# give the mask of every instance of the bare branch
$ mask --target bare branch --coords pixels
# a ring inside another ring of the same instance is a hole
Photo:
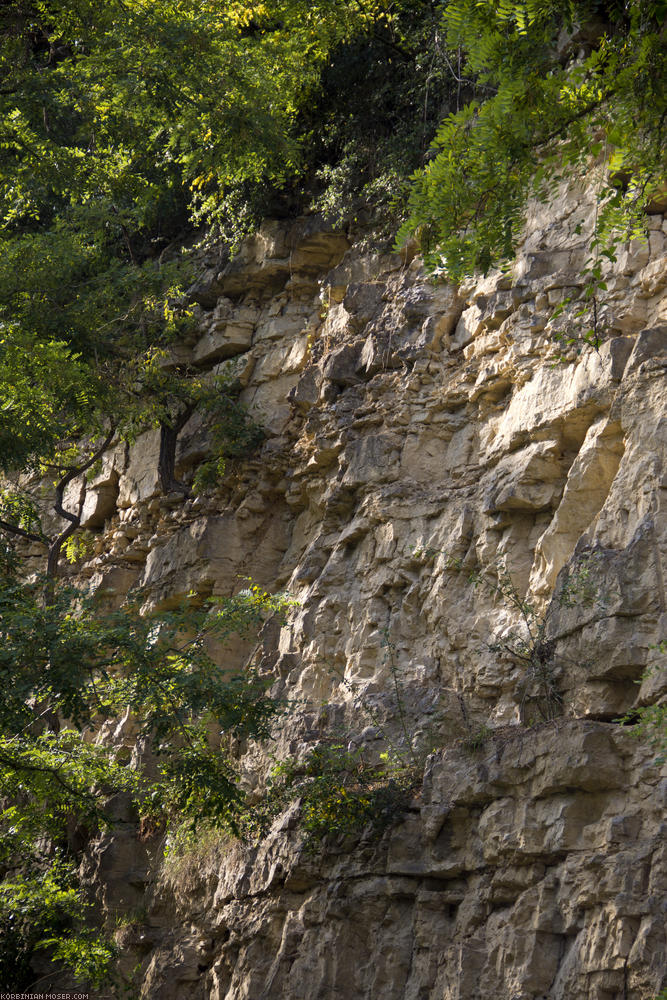
[[[0,529],[4,530],[10,533],[18,536],[26,540],[40,543],[48,546],[51,542],[46,536],[28,531],[25,530],[2,519],[0,519]]]
[[[63,505],[64,492],[66,488],[74,479],[83,474],[106,452],[113,442],[116,427],[114,423],[103,442],[89,458],[77,467],[71,468],[62,478],[56,488],[56,493],[54,509],[59,516],[70,522],[66,528],[50,544],[46,571],[47,579],[52,580],[56,578],[60,553],[64,544],[80,526],[82,507],[82,501],[80,501],[77,514],[66,510]]]

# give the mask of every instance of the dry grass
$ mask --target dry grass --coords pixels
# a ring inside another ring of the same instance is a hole
[[[227,832],[203,823],[193,830],[187,823],[173,829],[167,836],[164,856],[159,877],[160,884],[174,892],[185,889],[192,891],[198,884],[205,883],[209,877],[217,873],[242,847],[239,841]]]

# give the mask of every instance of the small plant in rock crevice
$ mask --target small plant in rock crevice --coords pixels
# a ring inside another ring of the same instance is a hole
[[[652,748],[659,752],[655,762],[658,766],[667,762],[667,700],[654,704],[642,706],[627,713],[617,721],[628,726],[633,726],[633,735],[646,740]],[[640,684],[648,678],[662,672],[666,669],[664,664],[650,662],[637,683]],[[664,657],[667,652],[667,640],[663,640],[649,648]]]
[[[264,438],[264,432],[260,425],[252,419],[236,398],[237,390],[231,377],[219,377],[215,386],[205,397],[202,404],[203,415],[209,424],[209,435],[213,456],[199,465],[193,480],[193,492],[198,493],[216,487],[224,475],[227,461],[245,457],[261,444]]]
[[[596,571],[594,555],[592,552],[584,552],[568,569],[567,576],[563,581],[558,594],[558,602],[560,606],[568,609],[576,606],[589,608],[597,603],[605,608],[607,601],[607,596],[600,585],[600,570]]]
[[[314,854],[331,847],[334,840],[349,837],[376,839],[405,812],[411,796],[421,783],[426,756],[433,749],[427,741],[418,747],[409,726],[407,708],[396,659],[396,648],[386,627],[382,634],[383,664],[389,668],[401,736],[397,739],[392,737],[369,696],[333,666],[329,670],[352,696],[355,710],[370,722],[382,750],[371,751],[358,746],[358,735],[342,730],[322,739],[301,758],[277,761],[269,777],[265,795],[246,812],[241,829],[242,838],[252,840],[265,835],[274,819],[294,802],[300,801],[299,822],[306,853]]]
[[[475,588],[482,586],[500,597],[508,608],[518,615],[518,626],[509,630],[500,638],[485,644],[490,651],[507,656],[523,669],[516,691],[522,722],[531,721],[530,709],[534,710],[541,721],[551,721],[562,713],[562,698],[557,685],[556,641],[547,637],[547,613],[540,613],[533,601],[520,595],[506,567],[501,565],[495,569],[495,577],[477,568],[468,575],[468,581]],[[437,555],[445,556],[445,569],[457,572],[463,572],[462,561],[436,549],[428,548],[416,548],[413,555],[417,558],[430,560]],[[473,733],[469,731],[469,740],[473,739]]]
[[[475,587],[483,584],[503,599],[508,607],[519,614],[520,628],[508,631],[502,638],[488,644],[489,650],[507,655],[525,669],[517,687],[521,721],[527,721],[531,707],[536,711],[541,721],[551,721],[562,713],[562,697],[557,687],[556,674],[556,641],[547,637],[547,615],[539,613],[532,601],[521,597],[506,567],[500,567],[495,582],[478,572],[472,573],[470,580]]]
[[[500,597],[507,608],[518,616],[518,624],[493,641],[484,644],[488,650],[508,657],[523,670],[516,688],[521,720],[530,724],[534,721],[550,722],[563,712],[563,700],[558,684],[561,657],[557,652],[557,641],[548,635],[549,606],[542,612],[530,596],[522,597],[505,565],[494,567],[493,574],[478,568],[469,573],[468,580],[473,587],[483,587]],[[605,607],[605,595],[602,593],[592,553],[585,553],[574,563],[562,585],[558,599],[559,605],[566,608],[591,606],[597,602]],[[463,561],[436,548],[415,548],[414,557],[430,562],[437,556],[444,556],[445,569],[456,572],[463,572]],[[468,742],[474,741],[474,734],[468,724],[469,733]]]
[[[493,735],[493,730],[485,724],[475,729],[470,728],[468,736],[465,737],[462,742],[463,749],[469,753],[476,753],[482,750],[486,745],[488,741]]]

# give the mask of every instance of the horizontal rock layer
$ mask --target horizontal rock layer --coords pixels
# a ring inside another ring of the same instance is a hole
[[[650,241],[622,247],[598,307],[600,349],[587,347],[582,242],[596,210],[587,191],[568,190],[550,206],[535,208],[513,272],[496,272],[458,288],[432,283],[417,260],[360,253],[314,217],[289,225],[268,222],[231,265],[210,268],[191,290],[201,329],[196,343],[180,350],[204,370],[224,371],[237,380],[243,402],[268,433],[260,451],[232,469],[216,490],[195,499],[158,493],[159,434],[151,432],[107,458],[98,477],[86,486],[85,519],[101,533],[95,558],[78,569],[109,599],[140,583],[148,604],[166,606],[188,592],[230,594],[250,576],[265,587],[285,587],[300,603],[286,626],[263,636],[260,668],[274,679],[273,691],[300,705],[273,749],[299,757],[334,719],[372,761],[390,738],[399,747],[408,732],[426,762],[423,787],[406,816],[377,843],[335,844],[317,862],[302,853],[295,807],[257,849],[215,849],[185,878],[154,882],[157,862],[128,835],[93,847],[89,861],[108,912],[146,905],[146,921],[124,944],[142,963],[143,996],[154,998],[327,1000],[339,996],[389,1000],[538,1000],[651,1000],[665,981],[665,779],[650,750],[614,719],[667,696],[658,647],[666,621],[664,479],[667,318],[664,219],[649,215]],[[180,434],[176,473],[187,481],[209,449],[205,422],[196,413]],[[242,764],[248,788],[261,785],[267,757],[255,747]],[[220,652],[221,669],[234,669],[249,653],[242,644]],[[518,653],[534,629],[530,663]]]

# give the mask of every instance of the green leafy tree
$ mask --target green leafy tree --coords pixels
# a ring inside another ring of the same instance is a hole
[[[286,0],[247,3],[236,0],[111,0],[103,5],[84,0],[14,0],[0,8],[0,467],[3,472],[47,471],[55,483],[55,513],[67,522],[62,532],[47,538],[36,517],[37,507],[22,481],[0,503],[0,527],[49,547],[48,575],[56,575],[61,549],[78,527],[79,514],[63,505],[64,490],[107,448],[152,426],[163,428],[160,475],[164,490],[181,489],[173,470],[176,436],[198,405],[213,412],[214,462],[200,475],[200,485],[212,483],[227,459],[257,440],[256,428],[244,424],[229,384],[205,385],[197,371],[177,363],[170,349],[193,326],[185,292],[192,275],[189,259],[178,247],[200,222],[226,231],[230,208],[260,184],[277,187],[300,172],[302,125],[298,118],[315,91],[330,53],[354,37],[368,34],[390,17],[384,0],[339,0],[335,3]]]
[[[19,0],[0,9],[0,470],[6,477],[0,502],[0,528],[10,544],[0,573],[0,671],[6,696],[0,715],[0,922],[3,932],[0,974],[4,988],[30,986],[32,957],[41,949],[70,966],[82,982],[97,984],[113,962],[113,950],[86,922],[86,901],[77,877],[77,855],[68,833],[73,819],[90,832],[110,823],[105,804],[112,793],[124,790],[134,797],[139,812],[163,819],[178,815],[234,827],[243,804],[233,759],[224,749],[224,737],[267,737],[278,709],[254,674],[226,678],[206,653],[208,640],[255,629],[267,615],[284,611],[285,601],[253,590],[223,602],[146,619],[132,602],[110,614],[59,582],[62,554],[80,528],[81,509],[66,501],[67,488],[116,443],[155,425],[164,430],[159,472],[164,490],[174,488],[173,451],[178,430],[198,405],[211,413],[216,439],[213,466],[201,474],[208,483],[221,473],[221,463],[252,445],[258,434],[235,404],[230,384],[210,382],[173,360],[170,348],[192,325],[184,295],[192,270],[178,246],[202,221],[224,227],[235,192],[264,181],[277,185],[300,168],[295,122],[333,46],[372,23],[382,6],[374,3],[313,4],[298,0],[265,3],[115,0],[101,5],[87,0]],[[93,737],[105,720],[129,709],[155,756],[156,777],[122,763],[112,749]],[[45,579],[29,584],[15,556],[24,541],[43,546]],[[52,482],[51,515],[45,519],[43,488]]]
[[[213,384],[179,361],[171,347],[192,331],[187,299],[193,264],[181,247],[204,224],[233,244],[252,223],[258,191],[285,192],[303,181],[306,170],[321,169],[325,187],[371,192],[379,170],[389,177],[384,189],[415,166],[441,111],[447,58],[436,42],[438,8],[413,0],[107,0],[11,0],[0,5],[0,475],[0,532],[7,542],[0,561],[0,675],[6,696],[0,710],[0,982],[11,989],[30,985],[32,959],[40,949],[70,966],[81,981],[96,985],[113,963],[113,950],[88,923],[71,832],[73,817],[88,834],[112,822],[105,805],[113,792],[128,792],[142,814],[169,819],[178,815],[236,828],[244,804],[224,738],[267,737],[278,710],[255,675],[224,677],[206,653],[208,640],[255,630],[266,615],[283,613],[286,601],[252,590],[231,600],[144,618],[132,602],[111,613],[61,581],[63,552],[74,546],[81,523],[81,503],[68,501],[68,488],[116,444],[154,426],[162,429],[159,471],[163,490],[186,489],[174,477],[176,436],[197,407],[206,410],[213,424],[214,454],[194,485],[204,489],[220,476],[224,462],[251,448],[260,432],[245,419],[226,380]],[[156,776],[128,764],[94,734],[128,708],[154,754]],[[360,112],[354,105],[370,54],[373,66],[370,111]],[[43,576],[34,579],[34,550],[44,551]],[[349,151],[364,136],[360,171]],[[331,95],[343,78],[347,85],[341,107]],[[329,108],[324,128],[312,114],[312,107]],[[362,812],[366,796],[345,777]],[[318,783],[310,782],[317,824]],[[33,562],[20,562],[30,542]],[[391,96],[397,77],[401,96]]]
[[[559,179],[576,177],[598,161],[604,178],[588,270],[593,281],[601,280],[595,269],[600,251],[612,253],[615,241],[642,232],[644,209],[665,182],[665,126],[667,110],[664,34],[665,3],[643,0],[603,4],[574,0],[564,5],[545,0],[493,3],[482,0],[453,0],[443,12],[448,44],[464,52],[467,78],[477,91],[473,100],[443,121],[434,139],[431,162],[414,176],[407,219],[399,235],[399,243],[416,234],[432,267],[454,279],[511,258],[523,225],[527,200],[533,194],[545,200]]]
[[[440,6],[417,0],[395,0],[384,18],[376,20],[370,30],[342,41],[333,51],[323,72],[311,106],[302,111],[297,122],[307,138],[304,144],[306,179],[312,190],[313,205],[337,225],[353,225],[357,234],[365,229],[376,244],[383,239],[393,243],[410,174],[424,163],[424,157],[445,109],[456,109],[465,96],[457,80],[456,61],[442,41]]]
[[[280,707],[267,695],[266,686],[253,672],[227,677],[206,652],[211,638],[224,642],[231,634],[252,635],[268,615],[283,614],[289,602],[254,588],[227,600],[209,601],[196,608],[191,603],[164,615],[142,616],[134,603],[104,615],[90,598],[57,584],[45,593],[39,583],[28,586],[6,565],[0,579],[0,676],[5,694],[0,709],[0,926],[3,930],[0,952],[0,984],[4,988],[28,987],[32,981],[31,961],[40,950],[68,964],[84,984],[95,985],[113,969],[114,948],[87,920],[88,903],[77,876],[77,854],[71,835],[73,822],[90,836],[96,830],[114,825],[106,804],[118,791],[132,795],[139,813],[161,824],[182,816],[236,829],[244,805],[233,758],[225,750],[226,738],[267,738]],[[118,748],[95,737],[106,719],[118,717],[130,708],[134,722],[133,736],[150,748],[154,766],[148,771],[128,761]]]

